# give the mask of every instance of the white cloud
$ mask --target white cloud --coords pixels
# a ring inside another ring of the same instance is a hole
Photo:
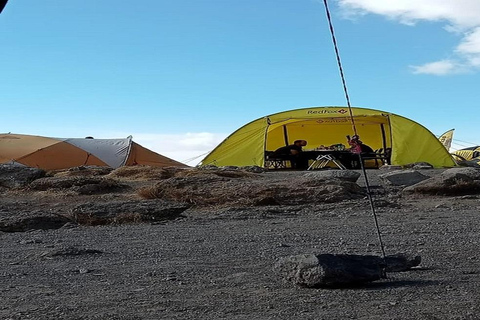
[[[480,70],[480,0],[407,0],[337,0],[340,6],[347,15],[365,15],[370,13],[382,15],[408,25],[415,25],[415,23],[423,21],[434,21],[445,22],[445,31],[459,33],[462,38],[459,44],[453,52],[455,57],[448,60],[442,59],[438,61],[425,63],[424,65],[416,66],[411,67],[415,73],[427,73],[437,75],[441,75],[471,71],[476,68]]]
[[[165,134],[154,134],[132,133],[133,141],[160,154],[189,165],[194,166],[200,162],[205,157],[207,153],[214,149],[217,145],[227,137],[227,134],[217,133],[200,132],[200,133]],[[116,136],[127,136],[124,134],[122,135],[116,134]]]
[[[441,75],[445,75],[453,73],[458,72],[458,70],[462,70],[454,61],[446,60],[441,60],[443,61],[438,61],[425,64],[421,66],[410,66],[415,74],[426,74]]]
[[[470,65],[476,67],[480,67],[480,26],[479,26],[466,34],[461,43],[457,46],[456,51],[460,54],[466,57],[470,63]],[[480,12],[479,15],[480,17]]]

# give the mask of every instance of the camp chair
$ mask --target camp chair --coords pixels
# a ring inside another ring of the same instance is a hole
[[[391,148],[381,148],[376,150],[372,153],[364,155],[362,153],[362,158],[365,164],[366,159],[367,160],[374,160],[375,164],[375,168],[379,168],[381,165],[390,164],[391,152]]]
[[[264,163],[264,167],[268,169],[286,169],[287,167],[291,167],[291,162],[290,165],[287,163],[291,161],[285,157],[279,156],[274,154],[274,151],[265,151]]]

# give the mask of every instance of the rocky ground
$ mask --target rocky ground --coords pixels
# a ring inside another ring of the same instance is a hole
[[[478,252],[480,237],[479,169],[462,168],[458,171],[420,168],[414,169],[366,170],[385,254],[406,253],[422,256],[420,265],[408,271],[387,273],[387,278],[358,286],[338,288],[306,288],[287,281],[272,268],[283,257],[306,253],[331,253],[383,255],[363,176],[360,171],[320,170],[313,172],[263,172],[258,168],[238,169],[181,170],[148,168],[132,169],[79,168],[60,172],[29,172],[12,179],[18,170],[0,172],[0,234],[1,245],[0,284],[0,319],[480,319],[480,256]]]

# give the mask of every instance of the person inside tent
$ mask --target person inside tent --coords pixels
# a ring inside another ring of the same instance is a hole
[[[274,157],[280,157],[285,159],[290,160],[292,169],[305,170],[308,168],[308,158],[304,157],[302,153],[303,151],[302,147],[307,145],[307,140],[295,140],[293,144],[281,147],[274,151]]]
[[[359,135],[353,135],[351,138],[348,134],[347,136],[347,140],[350,147],[349,151],[355,155],[351,158],[351,168],[353,169],[357,169],[361,168],[360,163],[359,155],[366,156],[370,155],[374,153],[374,150],[369,146],[365,144],[360,140]]]

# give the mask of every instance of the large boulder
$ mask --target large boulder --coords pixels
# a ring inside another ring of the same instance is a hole
[[[26,186],[31,182],[36,179],[43,178],[41,177],[45,176],[45,171],[41,169],[27,167],[23,165],[15,163],[9,163],[7,164],[0,164],[0,186],[8,188],[22,188]]]

